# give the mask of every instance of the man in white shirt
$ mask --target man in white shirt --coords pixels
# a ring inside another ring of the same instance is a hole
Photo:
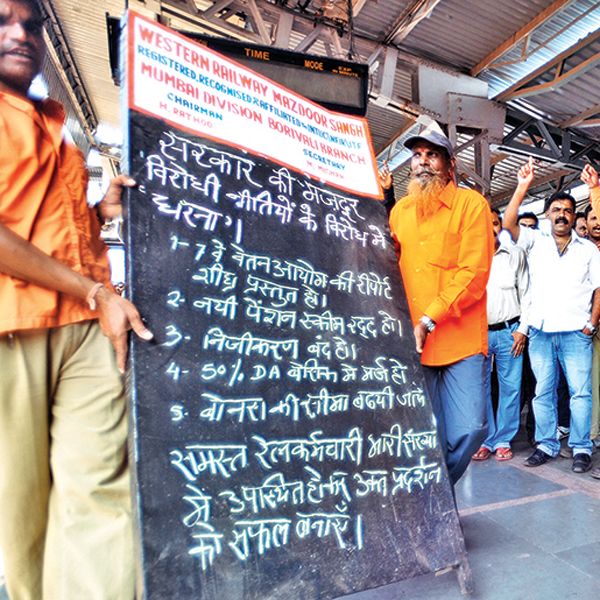
[[[575,218],[575,200],[568,194],[558,192],[545,201],[545,215],[551,225],[551,233],[527,229],[517,224],[518,210],[534,177],[533,159],[518,171],[518,185],[505,212],[504,225],[516,243],[527,252],[530,278],[529,305],[527,311],[529,330],[531,364],[536,378],[536,395],[533,401],[538,447],[524,463],[530,467],[540,466],[558,454],[561,445],[556,436],[557,424],[556,387],[559,362],[568,382],[570,394],[571,424],[568,444],[573,452],[572,470],[577,473],[587,472],[592,466],[591,455],[593,446],[590,435],[592,400],[591,392],[592,340],[600,318],[600,255],[594,244],[578,236],[573,229]]]
[[[587,218],[590,218],[590,226],[594,229],[597,225],[598,220],[595,215],[600,213],[600,185],[598,173],[593,166],[589,164],[584,167],[581,176],[582,181],[590,188],[590,203],[591,208]],[[600,410],[597,405],[593,405],[592,416],[592,425],[591,436],[597,446],[600,438],[599,414]],[[599,373],[598,361],[593,361],[593,387],[599,384],[598,371]],[[596,467],[590,473],[592,477],[600,479],[600,467]],[[599,336],[595,336],[595,345],[598,346],[596,339]],[[593,215],[592,219],[589,215]],[[597,246],[600,250],[600,245]]]
[[[521,306],[529,288],[529,277],[525,253],[522,249],[511,244],[501,244],[499,235],[502,230],[502,221],[498,210],[492,208],[492,222],[495,241],[495,249],[487,289],[488,343],[487,372],[487,409],[488,431],[487,436],[479,450],[473,456],[473,460],[485,460],[495,453],[495,458],[500,461],[511,460],[513,456],[510,445],[519,428],[519,422],[523,355],[528,329],[525,319],[521,318],[522,313]],[[492,400],[491,387],[492,367],[495,360],[499,389],[497,411],[494,415]]]

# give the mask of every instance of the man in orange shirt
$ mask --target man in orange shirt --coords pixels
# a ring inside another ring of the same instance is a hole
[[[133,547],[126,439],[126,420],[122,373],[125,367],[128,329],[146,339],[152,338],[132,304],[112,291],[106,249],[99,238],[99,221],[86,202],[87,175],[82,153],[62,139],[64,112],[59,104],[50,100],[35,103],[27,95],[31,81],[40,68],[44,52],[41,15],[34,0],[0,0],[0,369],[0,538],[9,596],[13,600],[61,599],[132,600],[134,593]],[[123,175],[114,180],[98,210],[101,217],[114,217],[120,210],[120,186],[134,183]]]
[[[447,138],[436,131],[428,130],[417,136],[409,138],[404,145],[413,152],[411,164],[412,176],[407,195],[395,205],[390,214],[390,229],[397,243],[400,267],[413,323],[417,350],[420,354],[451,481],[456,483],[467,467],[472,456],[486,437],[486,394],[485,381],[487,346],[487,323],[486,288],[494,252],[494,241],[489,204],[480,194],[472,190],[456,188],[453,177],[455,165],[452,146]],[[385,167],[380,176],[388,200],[391,188],[391,177]]]

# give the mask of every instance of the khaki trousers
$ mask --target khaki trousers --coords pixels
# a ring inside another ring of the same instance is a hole
[[[12,600],[132,600],[134,595],[133,550],[126,438],[127,428],[122,376],[117,371],[112,345],[102,334],[96,320],[57,328],[17,332],[12,336],[0,336],[0,544],[4,558],[8,593]]]

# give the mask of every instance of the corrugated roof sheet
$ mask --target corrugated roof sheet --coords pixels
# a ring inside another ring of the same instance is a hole
[[[418,56],[422,56],[466,73],[506,40],[551,4],[553,0],[482,0],[475,2],[460,0],[443,0],[434,10],[431,17],[420,22],[399,47]]]
[[[429,60],[459,72],[467,74],[493,51],[553,4],[553,0],[440,0],[429,17],[419,22],[399,44],[399,49],[413,56]],[[107,0],[83,3],[76,0],[50,0],[56,11],[99,119],[115,126],[119,123],[118,89],[113,85],[109,71],[105,12],[118,17],[124,9],[124,0]],[[496,95],[600,26],[600,2],[593,0],[574,0],[532,32],[529,49],[537,49],[527,60],[484,70],[478,77],[489,84],[491,97]],[[595,67],[559,89],[513,102],[517,106],[557,124],[567,121],[600,103],[600,68]],[[355,47],[359,61],[367,61],[382,40],[392,32],[395,23],[417,5],[416,0],[367,0],[358,15],[354,17]],[[371,104],[367,114],[375,148],[379,151],[414,122],[410,115]],[[512,187],[510,180],[521,159],[509,157],[496,163],[492,185],[492,198],[509,195]],[[413,89],[413,67],[400,61],[394,84],[394,95],[412,100],[418,90]],[[270,33],[276,32],[276,16],[283,6],[274,0],[256,0],[260,9],[270,20]],[[306,23],[292,33],[290,44],[292,50],[314,27]],[[522,43],[504,54],[498,62],[518,59],[522,52]],[[580,133],[600,140],[600,127],[579,128]],[[310,48],[310,53],[326,55],[328,46],[320,41]],[[582,52],[578,60],[582,60],[600,51],[594,44]],[[553,167],[540,164],[539,173],[550,175]],[[198,1],[197,5],[205,8],[213,4],[209,0]],[[348,46],[347,33],[340,40],[345,50]],[[187,2],[171,0],[184,9]],[[308,2],[306,10],[315,12],[315,6]],[[186,29],[185,20],[173,24]],[[492,161],[498,161],[498,156],[492,152]],[[381,69],[373,71],[378,78],[381,74]],[[286,10],[295,3],[288,3]]]
[[[600,3],[596,0],[578,0],[565,8],[534,31],[531,36],[527,51],[528,57],[524,60],[520,60],[523,52],[523,44],[518,44],[503,56],[501,62],[517,61],[512,64],[497,66],[486,70],[479,76],[490,84],[490,97],[494,97],[507,88],[514,82],[518,81],[539,67],[550,61],[557,55],[587,36],[590,32],[595,31],[600,27]],[[579,18],[583,13],[587,16]]]

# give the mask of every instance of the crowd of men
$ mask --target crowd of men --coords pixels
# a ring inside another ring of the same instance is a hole
[[[39,103],[28,98],[29,85],[40,69],[44,53],[41,16],[35,0],[0,0],[0,319],[0,513],[0,545],[4,555],[7,589],[12,600],[48,598],[99,600],[132,600],[134,593],[133,549],[123,381],[129,329],[147,341],[151,337],[135,307],[112,289],[105,246],[99,241],[99,221],[119,214],[121,189],[135,183],[125,175],[114,179],[103,201],[93,210],[86,205],[86,167],[80,152],[62,138],[63,107],[49,99]],[[454,149],[446,136],[431,128],[404,142],[412,152],[411,177],[407,196],[396,203],[387,165],[380,173],[414,329],[414,336],[437,422],[440,440],[452,484],[458,481],[472,459],[512,460],[511,443],[519,426],[522,384],[529,360],[536,381],[533,405],[535,450],[524,464],[534,468],[554,458],[561,450],[557,430],[567,431],[574,473],[592,470],[591,454],[599,434],[600,342],[596,332],[600,315],[600,189],[598,173],[589,165],[581,176],[590,189],[591,206],[578,215],[573,197],[562,192],[547,199],[545,213],[551,229],[543,232],[534,213],[518,213],[535,173],[532,160],[519,170],[515,193],[502,218],[479,193],[456,186]],[[567,391],[562,402],[567,421],[559,421],[559,379],[563,374]],[[493,365],[498,377],[498,402],[495,408],[490,392]],[[514,243],[501,240],[502,228],[508,231]],[[591,473],[600,479],[600,468]]]
[[[523,390],[527,388],[524,361],[533,374],[534,388],[528,417],[535,422],[530,437],[535,449],[524,465],[537,468],[559,455],[572,457],[572,471],[600,478],[600,468],[592,469],[592,454],[599,439],[600,339],[596,334],[600,317],[600,223],[595,213],[600,210],[600,187],[596,170],[588,164],[581,176],[590,189],[591,203],[582,214],[576,212],[576,199],[563,191],[547,197],[543,212],[549,228],[543,230],[535,213],[518,213],[535,175],[533,158],[518,171],[516,188],[502,218],[498,210],[478,212],[485,200],[474,192],[456,188],[453,179],[454,158],[451,143],[434,128],[404,142],[413,152],[408,195],[395,204],[391,175],[385,165],[379,175],[385,192],[391,230],[399,248],[399,263],[407,293],[416,338],[452,482],[463,474],[469,449],[473,460],[487,460],[493,454],[498,461],[512,460],[511,442],[519,430]],[[464,368],[478,357],[484,371]],[[492,372],[497,378],[497,402],[492,400]],[[485,321],[486,335],[482,336],[473,316],[478,311],[478,325]],[[500,239],[503,228],[513,240]],[[568,437],[565,448],[561,448],[561,437]],[[488,418],[481,421],[483,406]]]

